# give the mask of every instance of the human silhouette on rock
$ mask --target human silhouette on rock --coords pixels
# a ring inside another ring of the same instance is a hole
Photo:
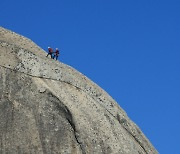
[[[59,51],[57,47],[56,49],[55,54],[53,57],[53,60],[55,57],[57,61],[59,55]]]
[[[50,47],[48,47],[48,53],[46,57],[48,57],[50,55],[53,60],[53,49]]]

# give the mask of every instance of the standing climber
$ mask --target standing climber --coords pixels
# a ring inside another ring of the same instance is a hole
[[[48,57],[48,55],[50,55],[52,59],[53,57],[53,49],[50,47],[48,47],[48,53],[46,57]]]
[[[55,56],[57,61],[59,55],[59,51],[57,47],[55,53],[55,54],[53,58],[54,60]]]

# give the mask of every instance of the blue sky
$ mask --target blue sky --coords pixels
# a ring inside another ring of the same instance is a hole
[[[180,124],[180,69],[180,1],[176,0],[119,0],[26,0],[0,0],[0,25],[6,28],[28,37],[46,51],[48,46],[57,47],[61,50],[60,61],[73,67],[87,76],[110,94],[120,105],[127,113],[132,120],[139,126],[155,147],[161,154],[179,154]]]

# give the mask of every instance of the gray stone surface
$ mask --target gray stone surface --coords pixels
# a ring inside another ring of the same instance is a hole
[[[46,52],[30,40],[9,30],[0,27],[0,154],[76,154],[152,154],[158,153],[141,131],[136,124],[131,121],[121,107],[103,90],[97,85],[91,81],[85,76],[71,67],[62,63],[46,57]]]

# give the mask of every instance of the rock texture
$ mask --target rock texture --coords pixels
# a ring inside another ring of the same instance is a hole
[[[157,152],[138,127],[130,120],[126,114],[120,107],[107,93],[86,77],[71,67],[59,62],[46,57],[46,52],[30,40],[9,30],[0,27],[0,154],[87,154],[157,154]]]

